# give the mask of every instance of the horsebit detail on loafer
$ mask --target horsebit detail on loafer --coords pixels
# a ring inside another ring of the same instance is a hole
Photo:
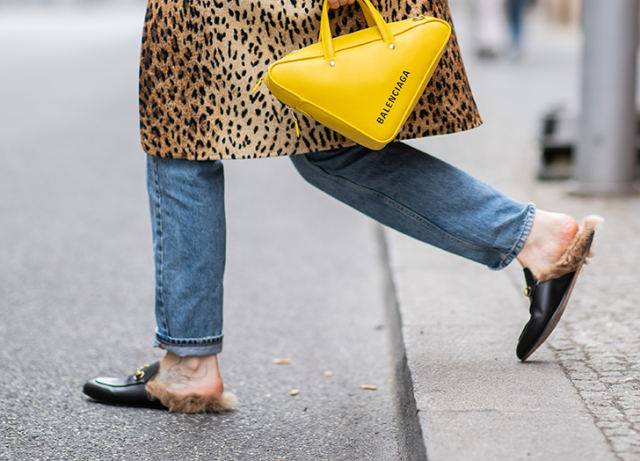
[[[140,379],[144,378],[145,374],[143,370],[149,366],[147,363],[138,369],[137,369],[137,370],[134,376],[134,380],[137,381],[142,380]]]

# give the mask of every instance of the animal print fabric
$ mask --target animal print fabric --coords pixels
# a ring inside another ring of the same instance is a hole
[[[297,138],[292,116],[288,108],[275,98],[263,84],[252,97],[251,91],[271,63],[294,50],[317,43],[323,0],[149,0],[142,42],[139,91],[141,140],[144,150],[151,156],[197,160],[256,158],[297,154],[349,146],[354,142],[310,119],[298,114],[301,137]],[[468,130],[482,124],[468,83],[456,37],[454,32],[444,55],[425,92],[397,138],[401,140]],[[421,15],[437,17],[452,23],[447,0],[372,0],[388,23]],[[367,26],[359,6],[355,4],[330,13],[333,36],[354,32]]]

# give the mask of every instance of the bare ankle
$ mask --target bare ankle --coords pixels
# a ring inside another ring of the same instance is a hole
[[[160,370],[154,380],[157,384],[163,387],[170,392],[181,394],[193,393],[203,395],[221,395],[224,389],[224,385],[219,371],[217,357],[216,355],[205,356],[195,357],[197,356],[180,357],[168,351],[165,356],[160,362]]]
[[[551,272],[553,267],[567,250],[578,229],[578,223],[570,216],[565,214],[553,213],[537,210],[529,236],[517,258],[523,266],[529,268],[538,281],[543,281]]]
[[[218,363],[216,355],[196,357],[179,357],[169,351],[160,362],[160,368],[157,375],[147,383],[146,388],[148,394],[158,399],[171,412],[193,413],[208,412],[222,412],[232,409],[236,404],[236,398],[233,394],[224,392],[224,385],[219,372]]]

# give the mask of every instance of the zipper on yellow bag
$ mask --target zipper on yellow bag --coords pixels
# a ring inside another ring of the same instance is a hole
[[[295,113],[292,109],[289,109],[290,112],[294,120],[294,122],[296,130],[296,134],[297,138],[300,138],[300,133],[299,126],[296,114]]]
[[[256,85],[252,91],[251,94],[252,95],[256,92],[259,87],[263,82],[265,77],[261,77]]]

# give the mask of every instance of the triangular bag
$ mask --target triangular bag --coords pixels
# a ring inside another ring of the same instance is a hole
[[[328,1],[324,0],[320,31],[320,42],[294,52],[271,64],[264,81],[268,88],[279,100],[305,115],[338,132],[357,143],[377,151],[394,139],[422,95],[450,39],[451,27],[446,21],[423,16],[387,24],[369,0],[359,0],[369,27],[363,30],[335,38],[331,36],[328,14]]]

